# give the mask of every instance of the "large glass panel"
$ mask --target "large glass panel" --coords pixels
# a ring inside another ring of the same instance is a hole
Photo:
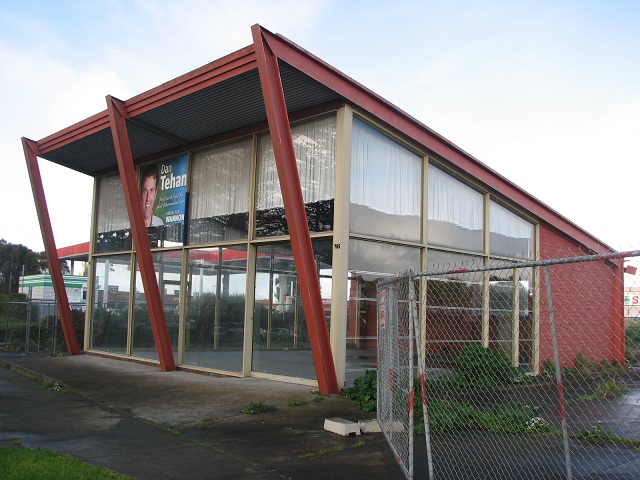
[[[483,272],[465,273],[460,270],[483,266],[482,258],[429,249],[427,255],[427,272],[434,273],[424,278],[426,290],[426,356],[428,364],[431,368],[443,368],[450,367],[455,357],[466,344],[482,342],[482,312]],[[443,273],[451,270],[459,273]]]
[[[153,258],[156,276],[162,300],[164,313],[174,356],[177,359],[179,315],[182,250],[153,253]],[[158,359],[145,294],[138,263],[136,263],[136,270],[133,329],[132,355],[138,357]]]
[[[422,159],[389,138],[358,119],[354,117],[352,147],[350,193],[350,232],[388,238],[419,242],[421,238]]]
[[[291,244],[284,244],[259,246],[257,252],[252,367],[254,371],[300,378],[316,379],[316,375],[311,352],[306,322],[301,300]],[[331,281],[332,245],[331,241],[317,241],[312,244],[319,276],[326,320],[329,316],[331,307]]]
[[[376,368],[377,336],[377,289],[376,284],[379,279],[385,277],[411,269],[416,272],[420,271],[420,249],[382,243],[351,239],[349,243],[348,304],[347,321],[347,349],[345,380],[348,385],[367,370]]]
[[[119,176],[115,175],[98,179],[96,231],[96,252],[100,253],[126,250],[130,250],[132,245],[130,225],[124,197],[123,187]]]
[[[534,225],[493,201],[490,204],[489,220],[490,226],[490,254],[495,255],[519,258],[533,258],[533,237]]]
[[[246,239],[248,235],[248,217],[251,180],[252,138],[223,145],[193,154],[190,201],[189,244],[203,244],[225,240]]]
[[[483,195],[429,163],[428,178],[428,245],[478,252],[484,252],[483,225]]]
[[[331,231],[333,227],[335,152],[335,143],[336,131],[335,116],[330,116],[291,126],[291,130],[301,186],[309,228],[313,232]],[[288,229],[271,136],[263,134],[258,141],[258,170],[256,236],[261,237],[288,235]]]
[[[524,269],[503,269],[490,271],[489,288],[489,347],[504,351],[512,362],[528,371],[531,367],[533,343],[532,321],[533,317],[533,301],[532,268]],[[503,260],[490,260],[491,265],[505,265]],[[517,345],[518,350],[517,355],[514,349]]]
[[[91,349],[126,355],[131,274],[131,254],[124,255],[94,258],[95,265],[94,292],[91,326]]]
[[[242,372],[245,307],[247,246],[231,246],[202,249],[196,249],[188,251],[187,302],[184,357],[185,364],[232,372]]]

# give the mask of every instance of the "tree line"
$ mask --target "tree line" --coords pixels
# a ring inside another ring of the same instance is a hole
[[[23,275],[44,274],[49,273],[45,252],[35,252],[21,244],[15,244],[8,242],[4,239],[0,239],[0,293],[15,293],[19,291],[19,280]],[[60,262],[63,274],[70,274],[69,267],[65,260]]]

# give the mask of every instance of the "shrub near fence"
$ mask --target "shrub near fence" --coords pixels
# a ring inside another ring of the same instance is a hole
[[[407,460],[418,476],[441,479],[466,478],[508,479],[569,478],[640,478],[640,370],[639,365],[640,327],[633,325],[624,332],[622,322],[624,280],[629,288],[637,279],[621,272],[622,259],[592,256],[503,265],[484,266],[452,265],[422,274],[401,275],[378,285],[378,310],[386,325],[403,325],[407,320],[390,320],[392,315],[415,317],[417,363],[412,364],[415,381],[408,393],[409,402],[402,407],[395,389],[408,387],[395,381],[411,368],[401,350],[411,332],[406,328],[395,333],[398,338],[378,343],[378,394],[385,394],[391,414],[382,414],[381,425],[389,440],[406,444],[407,425],[414,424],[414,431],[423,435],[426,442],[415,444],[415,458]],[[419,302],[411,300],[411,289],[425,292]],[[421,390],[426,414],[421,416]],[[415,406],[415,421],[407,420]]]
[[[12,294],[10,299],[0,299],[0,342],[5,350],[12,351],[17,351],[47,355],[56,355],[66,353],[66,346],[63,333],[58,316],[57,305],[53,302],[28,300],[23,294],[17,295]],[[85,304],[71,304],[72,319],[80,347],[84,342]]]

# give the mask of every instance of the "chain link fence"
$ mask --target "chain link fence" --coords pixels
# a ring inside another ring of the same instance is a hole
[[[560,255],[556,259],[534,262],[450,265],[419,274],[408,273],[378,284],[379,333],[378,416],[391,407],[393,420],[383,417],[379,420],[394,453],[415,434],[415,453],[413,459],[398,459],[412,467],[401,466],[406,477],[452,479],[469,478],[506,479],[597,478],[640,478],[640,327],[637,309],[640,281],[632,266],[625,268],[624,261],[640,256],[640,250],[618,254],[572,257]],[[413,402],[413,391],[422,392],[422,402]],[[415,330],[415,343],[404,345],[411,340],[412,317]],[[409,383],[396,381],[396,377],[410,377]],[[409,418],[399,427],[396,419]],[[392,371],[394,383],[387,378]],[[389,329],[390,324],[404,327]],[[385,338],[385,330],[393,337]],[[404,432],[403,438],[395,430]]]
[[[66,347],[55,301],[44,301],[24,299],[22,295],[16,295],[17,299],[7,299],[0,301],[0,347],[6,351],[23,352],[48,356],[54,356],[66,353]],[[77,337],[80,345],[84,344],[84,319],[86,307],[85,303],[77,304],[72,303],[70,306]]]

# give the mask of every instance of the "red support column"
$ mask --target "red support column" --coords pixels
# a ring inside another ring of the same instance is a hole
[[[33,141],[23,137],[22,142],[29,175],[44,244],[46,257],[53,286],[67,351],[69,355],[76,355],[80,354],[75,328],[73,324],[68,298],[65,287],[52,229],[37,159],[39,151],[37,144]]]
[[[259,25],[253,25],[252,32],[259,73],[280,183],[298,278],[319,389],[322,394],[334,394],[339,392],[334,364],[331,350],[313,252],[293,145],[285,100],[278,65],[278,60],[266,42]]]
[[[140,198],[126,125],[127,112],[123,102],[111,96],[106,96],[107,106],[116,155],[132,232],[134,244],[142,278],[152,330],[161,367],[163,371],[172,371],[176,369],[170,340],[162,303],[162,299],[156,278],[149,240],[140,205]]]

